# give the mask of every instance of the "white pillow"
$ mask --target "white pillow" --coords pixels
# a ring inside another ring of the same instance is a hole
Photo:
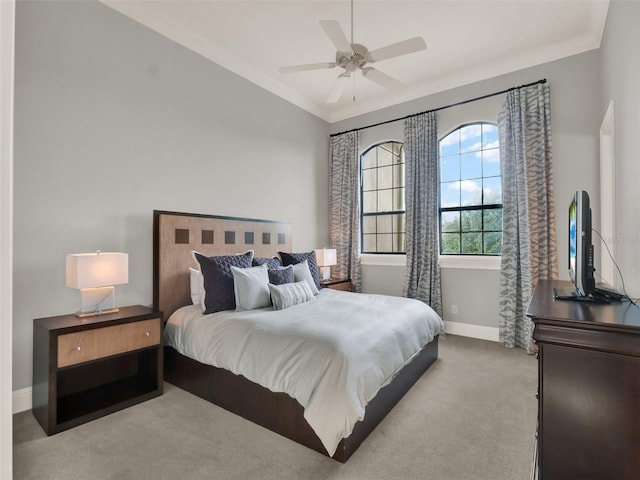
[[[307,281],[310,287],[311,291],[313,295],[317,295],[319,292],[312,275],[307,260],[303,260],[305,261],[293,265],[294,278],[294,282]]]
[[[268,288],[271,294],[271,299],[275,310],[281,310],[310,301],[314,299],[314,295],[307,281],[302,281],[298,282],[279,285],[268,284]]]
[[[189,267],[190,277],[190,289],[192,302],[194,305],[198,304],[202,305],[204,310],[204,299],[205,295],[204,284],[204,278],[200,270]]]
[[[269,281],[268,274],[268,269],[266,265],[262,265],[257,267],[241,268],[230,266],[234,281],[234,289],[236,305],[236,311],[247,310],[251,310],[269,306],[271,303],[268,285]]]

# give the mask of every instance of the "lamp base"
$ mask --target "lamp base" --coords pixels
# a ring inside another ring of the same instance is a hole
[[[105,310],[101,310],[86,312],[77,312],[76,311],[75,316],[79,318],[85,318],[94,316],[98,316],[108,314],[115,313],[119,312],[119,308],[114,308],[112,309]]]
[[[330,267],[320,267],[321,275],[321,279],[324,281],[330,280],[331,278],[331,276]]]
[[[109,286],[107,287],[89,288],[81,289],[81,306],[80,311],[76,313],[76,317],[86,317],[110,313],[114,313],[119,311],[115,304],[115,286]]]

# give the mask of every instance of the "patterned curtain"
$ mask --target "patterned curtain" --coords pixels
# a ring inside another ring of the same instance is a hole
[[[438,314],[442,315],[441,285],[438,258],[439,253],[438,240],[438,209],[439,171],[437,121],[437,115],[434,111],[407,118],[404,126],[405,148],[405,170],[406,230],[406,246],[407,270],[403,294],[408,297],[418,299],[430,305]]]
[[[337,250],[337,265],[331,269],[337,276],[351,279],[354,292],[361,292],[360,230],[359,187],[359,161],[358,157],[359,133],[356,131],[330,137],[329,190],[329,233],[331,246]]]
[[[503,241],[500,278],[500,304],[499,323],[500,341],[504,346],[525,348],[529,353],[533,352],[532,334],[533,324],[525,314],[534,288],[540,279],[556,279],[558,275],[556,248],[554,189],[552,165],[549,84],[539,84],[529,87],[513,90],[508,93],[498,118],[503,192]]]

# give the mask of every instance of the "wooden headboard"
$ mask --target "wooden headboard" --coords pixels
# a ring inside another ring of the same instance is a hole
[[[195,250],[206,256],[233,255],[252,249],[256,257],[272,257],[279,251],[291,252],[291,224],[281,222],[255,219],[172,212],[154,210],[153,225],[153,304],[154,310],[162,311],[165,322],[173,312],[184,305],[191,304],[189,267],[197,268],[190,251]]]

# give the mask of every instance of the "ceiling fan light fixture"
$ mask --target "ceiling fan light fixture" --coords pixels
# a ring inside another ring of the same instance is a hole
[[[347,38],[339,23],[334,20],[320,20],[320,25],[329,39],[336,48],[335,63],[321,63],[283,67],[278,70],[282,73],[291,73],[300,71],[333,68],[338,66],[345,70],[338,76],[326,100],[327,103],[336,103],[340,98],[345,87],[345,80],[351,77],[350,73],[360,69],[363,76],[386,89],[396,90],[405,86],[404,84],[384,73],[366,65],[368,64],[420,51],[426,49],[426,43],[422,37],[415,37],[370,51],[364,45],[353,42],[353,0],[351,0],[351,43]]]

